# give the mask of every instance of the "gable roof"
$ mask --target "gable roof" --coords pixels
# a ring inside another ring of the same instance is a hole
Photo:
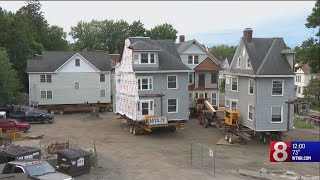
[[[208,57],[206,59],[202,61],[199,65],[194,68],[195,71],[219,71],[220,67],[220,66],[216,64]]]
[[[176,43],[176,47],[179,54],[180,54],[192,44],[197,44],[201,49],[205,51],[212,61],[218,65],[220,65],[220,61],[209,52],[208,51],[208,50],[205,45],[199,43],[197,40],[193,39],[194,40],[191,40],[179,43]]]
[[[147,38],[141,38],[135,37],[133,38],[129,38],[129,40],[131,44],[136,43],[136,45],[138,41],[142,41],[142,42],[138,44],[147,44],[153,45],[149,47],[158,47],[159,49],[158,54],[159,66],[154,68],[150,67],[134,67],[134,70],[139,71],[147,71],[168,70],[190,70],[190,68],[183,64],[177,51],[175,44],[172,40],[154,40]],[[143,51],[143,49],[139,49],[138,51]],[[133,51],[135,51],[135,49],[133,46]],[[150,48],[146,48],[147,51]]]
[[[286,47],[283,38],[252,38],[252,41],[248,42],[242,38],[242,42],[243,42],[249,57],[254,74],[261,75],[295,75],[285,55],[280,52]]]
[[[303,62],[299,62],[298,64],[299,66],[297,67],[301,68],[301,69],[304,73],[306,75],[310,75],[311,73],[311,69],[309,65]]]
[[[102,71],[111,71],[111,66],[110,57],[108,52],[98,51],[80,51],[82,52],[74,51],[44,51],[41,56],[37,56],[32,59],[27,60],[27,72],[54,72],[62,65],[67,61],[73,56],[78,53],[80,55],[85,58],[85,59],[99,70]]]

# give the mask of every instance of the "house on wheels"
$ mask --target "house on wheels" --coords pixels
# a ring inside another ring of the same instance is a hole
[[[180,122],[188,119],[188,109],[186,106],[188,103],[188,73],[193,71],[183,64],[176,49],[175,44],[172,40],[153,40],[147,37],[131,37],[126,39],[121,61],[115,66],[116,90],[116,112],[124,116],[130,125],[130,131],[134,134],[139,134],[147,131],[151,132],[154,128],[160,128],[164,127],[174,131]]]
[[[108,110],[112,110],[110,94],[110,79],[111,67],[110,58],[108,52],[96,51],[92,52],[86,51],[79,52],[67,51],[45,51],[40,55],[36,55],[34,58],[27,61],[27,71],[29,79],[29,103],[34,106],[63,114],[64,111],[71,110],[83,110],[94,107],[98,107],[101,111]]]
[[[220,62],[213,56],[209,53],[207,48],[196,40],[185,41],[185,36],[181,35],[179,38],[179,43],[176,44],[177,50],[180,56],[183,63],[195,72],[188,73],[188,83],[189,101],[188,99],[189,108],[195,107],[195,98],[208,98],[209,102],[214,106],[219,106],[219,76]]]
[[[287,49],[283,39],[281,38],[252,38],[252,28],[246,28],[241,39],[226,76],[226,85],[225,102],[226,108],[236,110],[240,112],[240,119],[241,125],[245,126],[257,132],[264,132],[268,134],[276,133],[286,131],[293,128],[293,104],[289,103],[295,98],[294,85],[294,80],[295,74],[293,69],[295,53],[293,50]]]

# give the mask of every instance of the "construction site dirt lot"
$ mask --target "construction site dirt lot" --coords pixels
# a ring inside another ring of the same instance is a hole
[[[305,175],[314,175],[319,176],[320,163],[269,163],[269,144],[264,144],[257,141],[251,141],[244,145],[235,146],[221,145],[215,145],[223,136],[223,130],[212,127],[205,128],[199,124],[197,119],[190,119],[185,124],[185,128],[174,132],[169,132],[163,131],[137,136],[132,135],[129,131],[129,127],[113,113],[108,112],[100,114],[100,119],[92,119],[89,114],[73,114],[55,115],[55,120],[53,124],[34,124],[27,135],[37,135],[44,134],[43,139],[33,140],[21,140],[13,142],[16,144],[32,146],[47,145],[53,142],[70,140],[71,143],[83,148],[93,148],[93,143],[95,138],[98,157],[99,168],[91,170],[90,174],[83,175],[75,178],[76,179],[139,179],[153,179],[151,180],[173,179],[177,180],[194,179],[200,180],[205,179],[245,179],[248,178],[238,175],[237,170],[245,169],[259,172],[262,167],[268,170],[288,170]],[[215,150],[216,152],[216,178],[205,172],[191,166],[191,143],[192,139]],[[286,134],[284,140],[291,141],[319,141],[319,129],[305,130],[296,129]]]

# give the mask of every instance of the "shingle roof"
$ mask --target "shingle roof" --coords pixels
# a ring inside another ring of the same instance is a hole
[[[27,60],[27,72],[53,72],[55,71],[68,60],[77,53],[78,53],[91,63],[94,66],[101,71],[111,71],[111,66],[110,57],[108,52],[98,51],[80,51],[82,52],[74,51],[44,51],[41,56],[36,56],[35,58]]]
[[[177,51],[175,44],[172,40],[152,40],[148,38],[129,38],[130,42],[130,43],[134,43],[138,41],[142,41],[147,43],[150,44],[155,47],[159,47],[160,51],[158,51],[159,63],[159,67],[152,68],[148,67],[134,67],[135,72],[136,71],[147,71],[168,70],[190,70],[190,68],[183,64]],[[139,43],[142,44],[144,43]]]
[[[179,43],[176,44],[177,49],[179,53],[180,53],[194,41],[195,40],[190,40],[188,41],[187,41]]]
[[[110,54],[110,58],[112,67],[114,67],[121,59],[121,54]]]
[[[252,38],[252,42],[248,42],[243,39],[244,44],[246,49],[248,53],[252,68],[255,74],[264,75],[295,75],[287,60],[285,55],[280,52],[286,47],[284,42],[282,38]]]
[[[219,71],[220,67],[220,66],[216,64],[208,57],[206,59],[202,61],[199,65],[194,68],[195,71]]]
[[[309,65],[304,63],[305,62],[299,62],[299,68],[301,68],[305,75],[310,75],[311,73],[311,69]]]

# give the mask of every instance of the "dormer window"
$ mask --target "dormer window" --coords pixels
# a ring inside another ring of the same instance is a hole
[[[140,64],[155,64],[155,53],[140,53]]]
[[[80,66],[80,59],[75,59],[75,66]]]

